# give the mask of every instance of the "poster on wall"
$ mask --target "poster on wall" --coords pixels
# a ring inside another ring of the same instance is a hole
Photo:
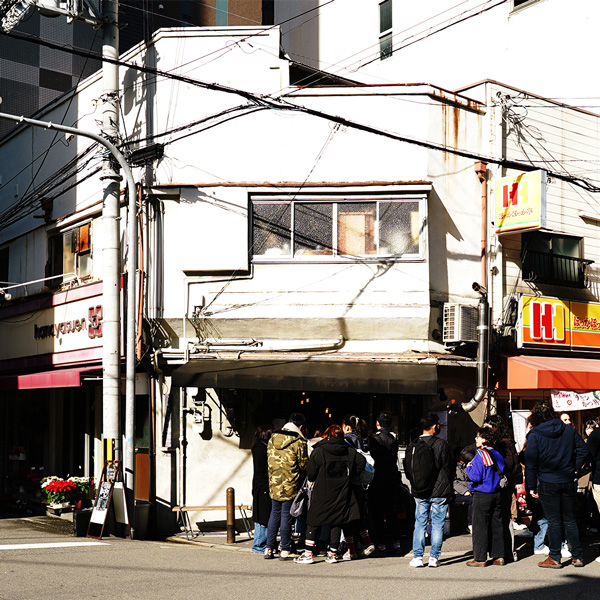
[[[562,411],[585,410],[589,409],[600,408],[600,390],[583,393],[579,393],[571,391],[566,391],[552,390],[551,395],[552,405],[555,411]]]
[[[527,431],[527,419],[532,412],[529,410],[511,410],[511,418],[512,422],[514,439],[517,452],[521,452],[522,448],[523,448]]]

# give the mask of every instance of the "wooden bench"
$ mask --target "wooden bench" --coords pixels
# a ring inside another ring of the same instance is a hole
[[[192,539],[201,535],[205,535],[198,522],[198,533],[194,532],[189,516],[189,512],[223,511],[227,512],[227,506],[223,505],[211,505],[209,506],[174,506],[172,511],[177,513],[177,519],[184,530],[188,540]],[[240,504],[234,506],[234,509],[239,512],[247,534],[250,539],[252,539],[253,528],[246,512],[252,508],[247,505]]]

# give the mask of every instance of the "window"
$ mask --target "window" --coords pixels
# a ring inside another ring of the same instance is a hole
[[[536,0],[513,0],[513,8],[515,9],[523,5],[528,4],[532,4],[538,1]]]
[[[379,4],[379,14],[380,30],[379,34],[380,52],[380,59],[382,60],[391,56],[392,54],[392,0],[385,0]]]
[[[579,237],[556,234],[545,232],[535,231],[522,234],[522,272],[524,281],[582,288],[586,286],[587,280],[586,274],[587,266],[594,261],[582,259],[583,249],[583,241]]]
[[[383,199],[321,200],[315,197],[300,200],[256,199],[252,201],[253,229],[252,251],[254,256],[267,259],[319,260],[345,259],[356,257],[387,257],[422,258],[423,199]]]
[[[91,222],[50,237],[49,242],[49,271],[48,276],[57,275],[56,279],[51,280],[49,284],[57,286],[63,282],[62,275],[74,275],[82,279],[91,276]]]
[[[9,249],[10,248],[6,247],[0,250],[0,285],[4,285],[9,283]]]

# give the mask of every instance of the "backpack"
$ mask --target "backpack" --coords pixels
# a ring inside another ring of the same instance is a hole
[[[420,437],[410,443],[407,447],[403,464],[405,473],[411,485],[411,490],[414,496],[429,495],[433,491],[440,469],[436,464],[433,446],[437,438],[431,436],[427,438]]]
[[[365,486],[365,487],[369,485],[373,479],[375,473],[374,460],[369,452],[364,451],[360,449],[356,449],[356,452],[361,454],[365,458],[366,462],[364,470],[359,474],[353,477],[351,482],[355,484],[359,484]]]
[[[349,440],[345,439],[346,443],[358,453],[359,453],[365,458],[366,462],[364,470],[351,478],[351,483],[355,485],[361,485],[366,488],[370,484],[374,477],[375,469],[375,462],[368,450],[362,450],[361,448],[357,447]]]

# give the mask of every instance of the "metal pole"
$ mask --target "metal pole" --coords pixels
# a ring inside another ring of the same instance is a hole
[[[103,326],[103,436],[106,444],[114,446],[114,459],[121,460],[120,426],[120,320],[120,230],[119,226],[120,208],[120,175],[112,157],[107,155],[103,163],[102,178],[104,185],[102,221],[104,226],[103,265],[103,301],[104,307]],[[118,65],[103,60],[103,87],[102,136],[113,143],[117,143],[119,132]],[[117,1],[105,0],[103,4],[103,40],[102,57],[113,60],[118,59]]]
[[[137,267],[137,232],[136,207],[136,188],[132,172],[124,157],[112,142],[95,133],[75,128],[4,113],[0,113],[0,118],[18,123],[23,123],[36,127],[59,131],[92,139],[105,147],[112,155],[125,174],[127,185],[129,209],[128,238],[128,270],[129,274],[128,291],[127,322],[127,382],[134,382],[135,374],[135,344],[129,341],[135,339],[135,274]],[[104,400],[106,400],[107,386],[112,391],[116,390],[118,395],[120,388],[118,369],[118,362],[120,342],[119,327],[110,342],[113,346],[111,356],[117,355],[117,372],[103,369]],[[133,492],[133,473],[134,465],[131,459],[133,448],[132,453],[127,452],[125,464],[128,507],[129,522],[134,522]],[[104,300],[104,320],[112,316],[109,311],[115,311],[117,325],[120,320],[119,304],[108,305]],[[115,273],[107,274],[105,264],[104,277],[110,275],[109,279],[119,282],[120,272],[120,261],[113,261]],[[133,432],[134,417],[133,410],[128,409],[126,415],[126,430]],[[128,385],[126,390],[128,394],[127,407],[134,402],[134,386]],[[109,340],[103,332],[103,346],[107,345]],[[118,221],[110,218],[110,222],[118,227]],[[118,404],[113,404],[113,410],[118,411]],[[105,439],[107,438],[105,426],[103,426]],[[117,255],[119,255],[120,243],[117,247]],[[119,415],[117,411],[116,418],[117,424]],[[109,377],[117,378],[109,381]],[[133,294],[133,301],[129,300]],[[105,280],[102,286],[106,286]]]
[[[226,491],[226,524],[227,544],[235,544],[235,495],[234,488],[230,487]]]

